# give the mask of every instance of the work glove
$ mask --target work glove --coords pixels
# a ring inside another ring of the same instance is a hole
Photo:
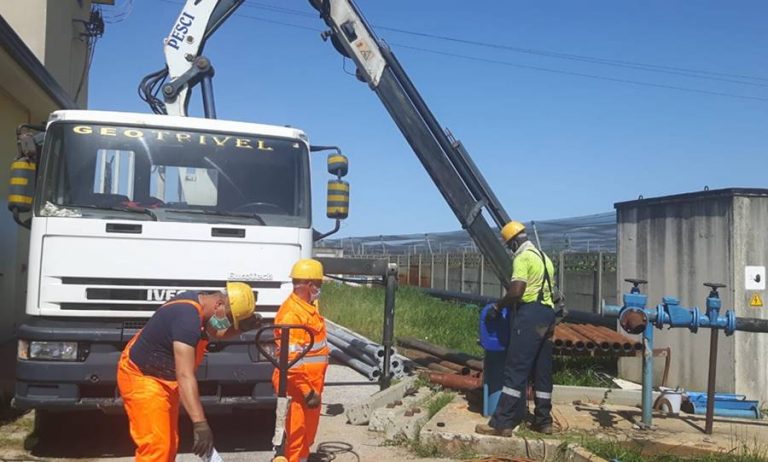
[[[313,409],[319,407],[321,403],[321,395],[312,390],[310,393],[305,396],[305,402],[308,408]]]
[[[203,458],[209,455],[213,448],[213,434],[211,429],[207,422],[208,421],[193,422],[193,453],[199,457]]]
[[[239,330],[243,332],[256,329],[261,325],[262,318],[260,314],[255,313],[249,317],[239,321],[238,324]]]

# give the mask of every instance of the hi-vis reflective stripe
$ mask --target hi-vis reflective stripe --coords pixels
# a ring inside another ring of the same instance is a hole
[[[553,394],[545,392],[540,392],[536,391],[535,393],[535,397],[538,398],[542,399],[551,400]]]
[[[10,184],[13,185],[19,185],[24,186],[28,184],[29,183],[29,179],[25,178],[14,177],[10,179]]]
[[[505,387],[502,388],[502,393],[518,398],[521,397],[521,392],[519,391],[505,386]]]
[[[319,356],[305,357],[294,364],[296,365],[316,363],[327,363],[328,361],[328,356],[324,355]]]
[[[314,343],[308,353],[316,352],[323,348],[327,346],[327,340],[323,340]],[[305,345],[295,344],[291,344],[289,347],[289,352],[298,353],[304,350]]]

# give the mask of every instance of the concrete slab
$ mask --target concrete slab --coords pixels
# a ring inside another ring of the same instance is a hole
[[[420,431],[420,440],[427,445],[434,445],[442,456],[456,457],[469,453],[473,453],[491,456],[518,456],[540,461],[608,462],[573,444],[564,444],[560,440],[524,436],[502,437],[482,435],[474,432],[476,424],[487,423],[487,419],[476,413],[469,411],[467,402],[462,397],[457,397],[434,416]]]
[[[405,397],[401,400],[395,401],[394,405],[389,405],[376,409],[371,413],[368,428],[369,431],[384,433],[387,439],[394,439],[399,436],[401,424],[410,419],[405,416],[406,412],[415,408],[419,408],[420,415],[424,409],[418,407],[433,395],[433,391],[427,387],[421,387],[415,394]]]
[[[413,393],[416,389],[415,385],[417,378],[415,377],[407,377],[400,382],[387,389],[375,393],[368,398],[350,406],[346,411],[347,422],[354,425],[368,425],[371,413],[375,410],[395,401],[400,400],[407,395]]]
[[[640,406],[642,399],[640,390],[631,390],[591,387],[555,385],[553,392],[553,403],[571,404],[575,401],[581,401],[587,403],[597,403],[630,406]],[[653,392],[653,398],[654,402],[660,396],[660,392]]]

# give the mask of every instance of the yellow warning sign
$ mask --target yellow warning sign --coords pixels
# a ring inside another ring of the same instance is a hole
[[[763,303],[762,299],[758,293],[754,293],[751,298],[750,301],[750,306],[753,307],[763,307]]]

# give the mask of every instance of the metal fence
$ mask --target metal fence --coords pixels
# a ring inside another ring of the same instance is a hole
[[[381,259],[398,264],[400,284],[450,291],[489,296],[493,297],[503,295],[502,286],[482,254],[473,252],[461,253],[433,253],[401,255],[365,255],[359,257]],[[579,253],[571,252],[561,252],[551,257],[556,270],[556,280],[566,297],[568,308],[589,311],[598,311],[602,299],[607,303],[616,304],[617,289],[616,272],[616,254],[600,252]]]

